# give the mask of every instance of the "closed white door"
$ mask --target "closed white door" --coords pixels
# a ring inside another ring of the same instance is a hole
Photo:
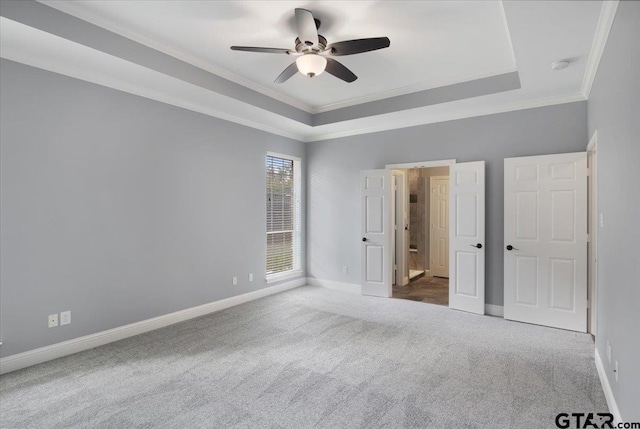
[[[504,316],[508,319],[584,332],[586,332],[587,284],[587,164],[586,152],[504,159],[504,200]]]
[[[485,304],[485,166],[484,161],[454,164],[450,166],[450,206],[449,225],[450,229],[449,252],[450,277],[449,284],[449,307],[478,314],[484,314]]]
[[[392,229],[391,203],[393,196],[391,171],[385,169],[381,170],[366,170],[361,172],[361,205],[362,209],[361,226],[361,290],[363,295],[370,295],[384,297],[390,297],[392,292],[392,268],[390,263],[392,259]]]
[[[430,246],[429,267],[430,275],[438,277],[449,278],[449,177],[445,176],[432,176],[430,179]]]

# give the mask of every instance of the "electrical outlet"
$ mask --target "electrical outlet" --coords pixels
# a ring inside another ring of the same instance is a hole
[[[253,280],[253,274],[249,274],[248,277],[249,282],[252,282]]]
[[[610,343],[607,340],[606,351],[608,362],[610,365],[611,363],[611,361],[612,351]]]
[[[235,275],[232,279],[232,285],[235,286],[238,284],[238,279]]]
[[[60,313],[60,325],[67,325],[71,323],[71,311],[65,311]]]
[[[48,327],[50,328],[57,327],[58,325],[58,315],[57,313],[48,316]]]
[[[343,269],[343,274],[348,274],[348,266],[343,266],[342,271]]]
[[[619,376],[619,369],[618,362],[617,359],[615,362],[614,369],[615,379],[617,383]]]

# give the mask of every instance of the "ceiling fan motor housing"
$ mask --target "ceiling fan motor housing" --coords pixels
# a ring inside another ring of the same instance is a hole
[[[327,41],[325,37],[321,35],[318,35],[318,44],[314,46],[315,45],[308,45],[304,42],[303,42],[298,38],[295,39],[295,48],[296,52],[301,53],[310,52],[308,51],[317,52],[321,52],[325,50],[327,45]]]

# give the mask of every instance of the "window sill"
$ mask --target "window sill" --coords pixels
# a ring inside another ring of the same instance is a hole
[[[266,283],[269,284],[278,282],[289,279],[301,277],[303,274],[303,270],[294,270],[268,275],[266,277]]]

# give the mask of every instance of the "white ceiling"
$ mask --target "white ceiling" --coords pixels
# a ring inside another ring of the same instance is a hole
[[[392,42],[390,49],[353,56],[376,62],[404,46],[396,41],[401,37],[411,37],[414,49],[422,49],[421,40],[429,40],[429,29],[413,31],[422,19],[414,19],[426,10],[425,3],[434,11],[441,7],[439,15],[444,22],[456,22],[473,39],[482,39],[487,58],[476,59],[477,67],[451,67],[450,84],[462,78],[452,72],[482,73],[480,67],[498,74],[497,64],[503,60],[507,68],[514,63],[521,79],[521,89],[313,127],[225,96],[32,27],[3,18],[0,27],[0,55],[5,58],[86,80],[303,141],[312,141],[507,111],[582,100],[586,98],[617,7],[617,2],[581,1],[473,2],[465,8],[451,2],[374,2],[382,11],[371,11],[373,2],[315,2],[307,4],[291,2],[145,2],[122,0],[113,2],[100,1],[76,3],[57,1],[48,4],[201,67],[298,106],[319,105],[339,95],[307,90],[315,85],[338,84],[343,88],[350,86],[339,81],[305,80],[303,76],[296,76],[295,82],[301,86],[291,94],[305,93],[294,101],[288,93],[273,92],[285,87],[272,87],[259,78],[238,74],[220,64],[235,56],[257,64],[249,67],[250,72],[262,72],[264,59],[281,61],[278,56],[232,52],[227,47],[232,44],[257,44],[265,33],[258,29],[241,38],[238,32],[211,30],[214,25],[248,29],[245,19],[252,23],[265,22],[266,31],[274,41],[263,45],[289,47],[276,42],[290,40],[294,22],[286,15],[295,7],[308,7],[311,11],[321,4],[327,29],[320,32],[332,40],[388,35]],[[186,33],[184,40],[193,40],[183,49],[177,46],[160,46],[155,37],[144,33],[150,30],[123,21],[120,28],[107,23],[116,20],[125,7],[139,8],[148,3],[164,5],[150,17],[130,9],[122,15],[127,19],[167,24],[166,35]],[[369,89],[358,93],[361,101],[378,95],[389,80],[380,74],[361,73],[343,56],[345,64],[353,68]],[[399,76],[406,71],[418,79],[420,74],[410,67],[411,60],[427,64],[431,58],[427,56],[417,59],[408,57],[396,63],[395,88],[406,88]],[[367,31],[353,29],[364,28],[363,19],[350,18],[336,12],[336,6],[347,3],[356,16],[376,17],[380,24],[374,25],[369,21]],[[448,50],[439,73],[448,68],[451,61],[466,57],[460,53],[477,54],[459,46]],[[491,43],[481,36],[482,25],[468,10],[484,13],[484,18],[492,22]],[[104,16],[73,13],[67,6],[93,7],[99,3]],[[567,58],[573,61],[568,69],[558,72],[550,71],[551,62]],[[430,36],[442,46],[447,43],[446,25],[434,25],[429,28],[439,28],[444,33]],[[171,24],[173,15],[189,19],[198,29]],[[424,78],[411,83],[413,90],[439,84]],[[196,42],[193,38],[203,28],[209,28],[205,43]],[[210,7],[216,10],[217,21],[210,18]],[[209,51],[202,46],[218,46],[222,47]],[[480,3],[486,9],[473,9]],[[401,11],[393,12],[399,3]],[[224,38],[224,43],[213,39]],[[508,26],[507,34],[503,16]]]

